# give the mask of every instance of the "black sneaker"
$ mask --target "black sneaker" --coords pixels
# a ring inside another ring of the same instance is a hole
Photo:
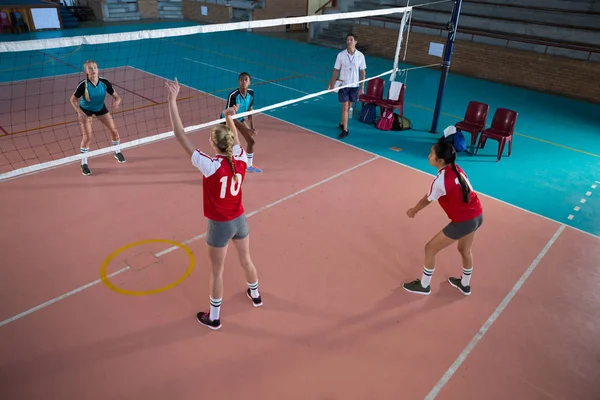
[[[253,298],[251,295],[251,289],[248,288],[247,291],[247,296],[252,300],[254,308],[255,307],[259,307],[263,305],[262,300],[260,294],[257,298]]]
[[[120,163],[124,163],[126,162],[125,158],[121,152],[114,154],[114,158]]]
[[[430,285],[425,288],[424,289],[419,278],[414,281],[402,284],[402,286],[406,291],[423,295],[428,295],[431,293],[431,289]]]
[[[347,130],[343,131],[338,135],[339,140],[340,139],[342,139],[348,136],[349,135],[349,131]]]
[[[466,286],[462,286],[462,279],[460,278],[454,277],[450,277],[449,279],[448,277],[448,282],[454,287],[458,289],[463,295],[467,296],[471,294],[471,290],[470,285]]]
[[[342,122],[341,124],[340,122],[338,126],[339,128],[339,129],[343,131],[344,130]]]
[[[210,320],[210,314],[205,312],[199,312],[197,315],[197,320],[202,324],[208,327],[213,330],[217,330],[221,328],[221,326],[220,319],[214,320]]]
[[[91,170],[89,169],[88,164],[82,164],[81,166],[81,170],[83,175],[88,176],[92,174]]]

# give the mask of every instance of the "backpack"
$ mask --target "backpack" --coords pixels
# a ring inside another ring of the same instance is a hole
[[[405,130],[412,129],[412,125],[411,121],[407,118],[398,114],[393,114],[394,116],[393,124],[391,129],[395,131],[400,131]]]
[[[379,120],[376,125],[376,128],[380,130],[387,131],[391,130],[393,125],[394,119],[394,113],[392,109],[384,109],[380,119]]]
[[[375,123],[376,115],[376,106],[373,104],[364,104],[364,106],[363,106],[360,114],[359,121],[368,124],[373,124]]]
[[[464,135],[461,130],[457,130],[457,132],[452,136],[454,137],[453,144],[456,151],[457,152],[461,152],[466,150],[467,149],[466,142]]]
[[[464,135],[461,130],[457,130],[456,133],[451,134],[447,136],[442,136],[439,140],[439,142],[445,142],[452,145],[456,152],[461,152],[467,150],[466,141]]]

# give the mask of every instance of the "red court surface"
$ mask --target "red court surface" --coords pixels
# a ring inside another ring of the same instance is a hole
[[[0,173],[6,172],[26,166],[59,159],[78,154],[82,135],[76,113],[71,104],[69,99],[84,76],[82,72],[66,75],[52,76],[47,78],[33,79],[0,84],[0,113],[2,117],[0,135]],[[100,75],[112,82],[115,90],[123,100],[119,109],[113,108],[113,99],[107,95],[106,104],[111,112],[122,143],[170,131],[171,128],[166,107],[167,96],[164,87],[164,79],[133,67],[102,68]],[[187,126],[200,124],[218,119],[222,110],[223,100],[182,85],[179,97],[180,111]],[[94,117],[91,150],[110,145],[110,137],[107,130],[98,119]],[[200,108],[205,113],[197,113]]]
[[[118,164],[110,155],[89,160],[94,175],[82,177],[77,163],[0,183],[3,227],[0,238],[3,267],[0,271],[0,386],[6,399],[242,399],[425,399],[509,293],[517,292],[447,381],[439,385],[438,399],[597,399],[599,308],[599,239],[565,227],[546,253],[542,253],[561,225],[484,196],[485,221],[474,245],[473,295],[465,297],[447,283],[447,277],[461,273],[460,257],[453,246],[440,254],[432,283],[433,292],[428,298],[403,291],[400,284],[421,276],[424,244],[448,221],[436,202],[411,220],[404,214],[427,190],[433,177],[263,115],[256,118],[259,129],[255,163],[265,171],[261,174],[248,174],[243,188],[251,232],[251,247],[265,306],[254,309],[245,294],[246,286],[234,247],[230,248],[226,268],[221,331],[212,331],[196,322],[195,313],[208,308],[208,257],[202,236],[188,243],[196,263],[191,275],[176,287],[158,294],[139,296],[118,294],[99,281],[101,264],[115,250],[140,240],[163,239],[185,242],[204,233],[201,176],[174,138],[126,150],[127,164]],[[145,244],[126,250],[109,263],[108,274],[120,271],[110,282],[124,289],[146,291],[170,284],[185,274],[190,259],[182,249],[155,256],[170,244]],[[207,148],[207,130],[190,134],[197,147]],[[77,292],[27,314],[21,313],[73,291]],[[532,264],[536,267],[523,285],[513,289]]]

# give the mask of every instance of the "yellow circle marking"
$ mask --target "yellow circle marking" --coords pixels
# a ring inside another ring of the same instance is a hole
[[[195,258],[192,251],[186,246],[178,242],[166,239],[149,239],[131,243],[118,249],[108,256],[101,266],[100,275],[102,282],[110,289],[120,294],[127,295],[138,296],[154,294],[168,290],[176,286],[186,279],[193,271],[195,264]],[[182,276],[174,282],[163,287],[145,291],[133,291],[117,287],[107,278],[107,268],[110,263],[116,256],[130,248],[149,243],[164,243],[176,246],[183,250],[188,254],[190,262],[188,268],[183,276]]]

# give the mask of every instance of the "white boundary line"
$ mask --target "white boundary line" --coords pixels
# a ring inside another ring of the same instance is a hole
[[[461,365],[490,328],[491,326],[504,310],[515,295],[532,273],[566,227],[567,226],[562,223],[558,229],[544,247],[511,290],[492,314],[475,335],[466,347],[426,397],[425,400],[434,400],[441,390],[456,372]]]
[[[246,214],[247,217],[250,217],[290,199],[345,174],[359,168],[380,158],[376,154],[375,156],[352,167],[346,169],[329,177],[295,192],[258,209]],[[101,282],[101,278],[71,291],[30,309],[24,312],[0,322],[0,327],[17,320],[34,312],[75,294],[80,292]],[[160,257],[177,249],[177,246],[174,246],[155,254],[156,257]],[[206,236],[206,232],[182,243],[188,244]],[[114,276],[130,269],[128,266],[107,276],[109,277]]]
[[[101,278],[96,280],[53,299],[39,305],[19,314],[7,319],[0,322],[0,327],[1,327],[41,309],[80,292],[101,282]],[[127,266],[106,276],[110,278],[117,275],[130,269],[131,267]]]
[[[274,206],[299,195],[305,192],[323,184],[365,165],[375,160],[381,158],[376,154],[375,157],[347,169],[318,182],[312,185],[306,187],[289,195],[284,197],[258,209],[246,214],[248,218]],[[155,254],[156,257],[159,257],[178,249],[177,245],[169,248]],[[206,236],[206,232],[182,243],[186,244],[186,245]]]

